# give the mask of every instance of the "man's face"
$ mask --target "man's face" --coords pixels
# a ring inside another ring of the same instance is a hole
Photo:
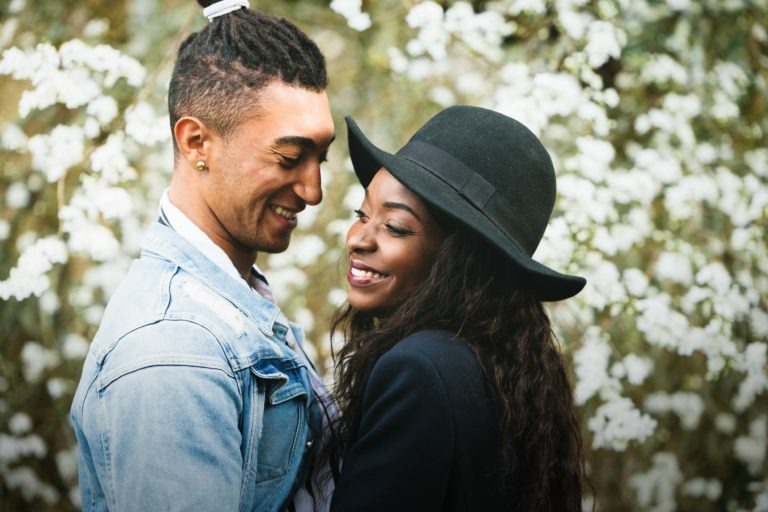
[[[288,246],[291,233],[297,224],[297,214],[308,205],[317,205],[321,200],[320,165],[325,159],[329,146],[334,138],[334,126],[326,94],[288,85],[280,81],[275,81],[260,92],[258,115],[243,122],[229,137],[211,136],[207,164],[209,170],[201,191],[209,230],[213,230],[213,235],[241,252],[283,252]]]

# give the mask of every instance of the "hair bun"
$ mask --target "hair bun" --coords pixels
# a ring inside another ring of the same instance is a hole
[[[219,0],[197,0],[197,2],[200,6],[204,8],[208,7],[213,4],[217,2]]]

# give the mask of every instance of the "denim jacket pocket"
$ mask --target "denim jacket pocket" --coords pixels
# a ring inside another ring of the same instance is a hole
[[[251,367],[251,373],[254,378],[253,388],[259,395],[259,403],[263,404],[261,412],[260,430],[258,435],[256,464],[252,468],[256,470],[255,481],[257,486],[275,479],[283,477],[294,464],[296,457],[302,456],[303,438],[307,435],[306,416],[307,392],[300,374],[302,368],[295,368],[285,373],[274,368],[259,368]]]

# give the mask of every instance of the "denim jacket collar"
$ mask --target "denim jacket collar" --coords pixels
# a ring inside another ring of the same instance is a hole
[[[278,327],[275,326],[280,311],[277,305],[235,280],[185,239],[172,229],[157,222],[152,224],[148,234],[142,244],[142,252],[170,261],[200,281],[234,305],[253,321],[261,332],[268,337],[277,336],[284,339],[286,330],[290,327],[278,323]]]

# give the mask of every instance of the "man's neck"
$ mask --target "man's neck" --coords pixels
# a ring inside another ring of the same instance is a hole
[[[218,247],[227,255],[237,271],[244,280],[249,281],[250,270],[256,262],[257,251],[250,251],[238,244],[223,229],[219,230],[211,228],[218,223],[209,208],[199,200],[199,195],[190,190],[182,184],[182,180],[176,180],[172,179],[168,193],[171,203],[180,211]]]

